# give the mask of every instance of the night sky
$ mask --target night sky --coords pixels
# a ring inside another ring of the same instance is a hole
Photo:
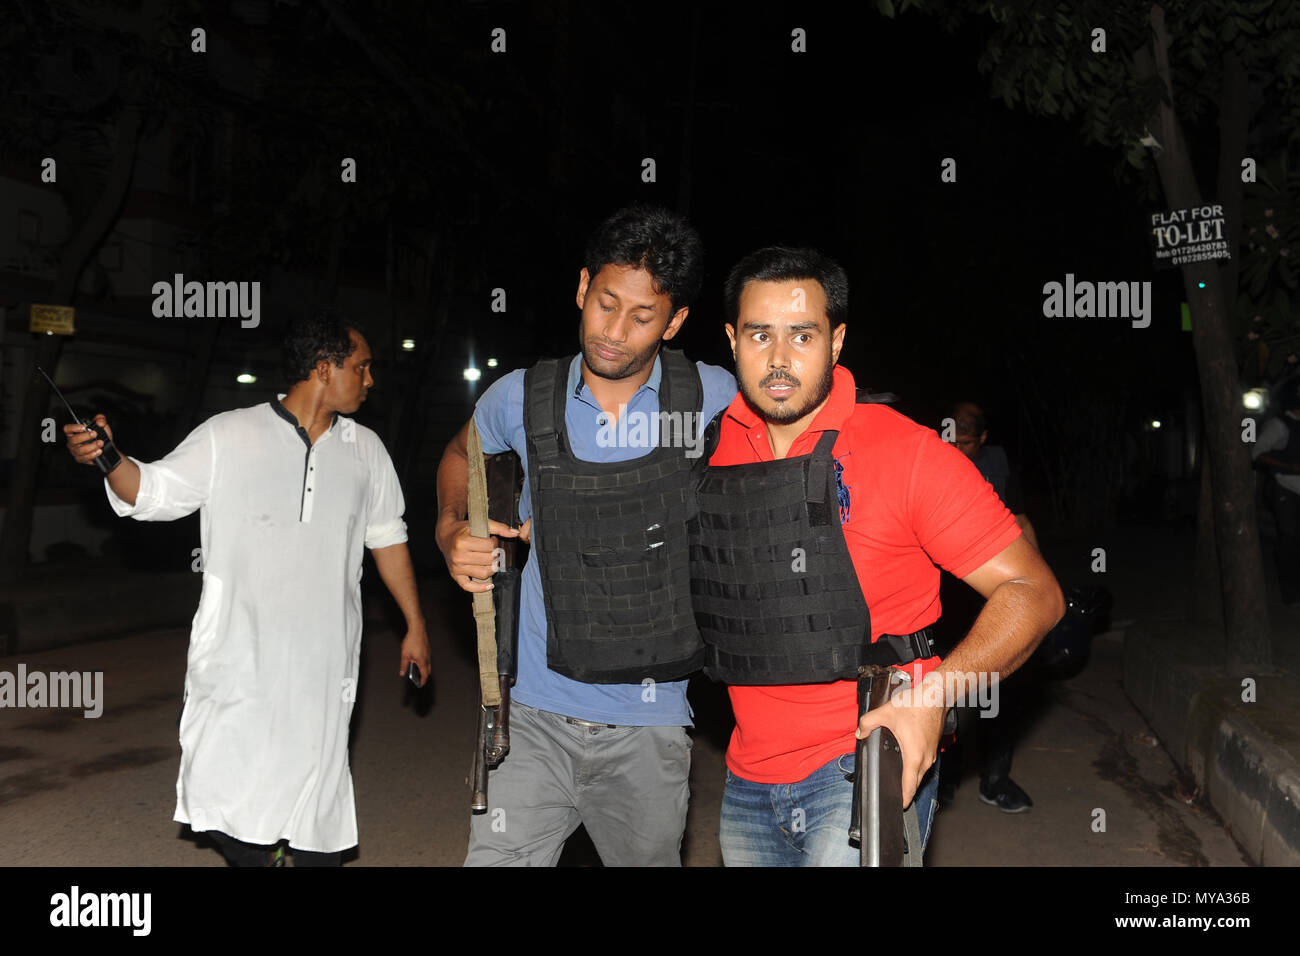
[[[71,44],[70,72],[90,85],[97,49],[122,51],[119,91],[85,117],[32,80],[10,106],[15,128],[5,148],[7,168],[33,180],[42,154],[72,141],[66,130],[108,123],[128,99],[152,109],[146,134],[171,134],[170,169],[209,279],[262,279],[278,302],[255,334],[221,329],[214,376],[242,362],[266,373],[288,319],[321,303],[271,282],[274,269],[317,283],[329,272],[331,219],[339,224],[338,283],[386,297],[387,263],[395,255],[403,315],[359,314],[377,357],[375,398],[359,416],[394,444],[427,443],[406,477],[430,478],[437,450],[468,413],[475,391],[459,387],[459,368],[492,354],[502,363],[480,381],[576,348],[575,291],[584,238],[613,209],[640,199],[687,212],[707,248],[705,288],[677,342],[692,357],[731,366],[722,327],[721,280],[740,255],[766,244],[808,244],[835,256],[849,271],[851,317],[842,361],[863,385],[899,395],[898,409],[933,426],[960,397],[980,401],[990,415],[992,438],[1022,460],[1031,499],[1045,487],[1047,462],[1135,452],[1153,416],[1178,427],[1197,391],[1191,336],[1180,328],[1178,272],[1153,268],[1148,215],[1163,206],[1150,168],[1118,177],[1120,152],[1084,145],[1077,120],[1033,117],[993,99],[976,65],[992,25],[976,18],[947,33],[937,18],[912,11],[887,19],[870,6],[760,3],[733,6],[379,2],[355,8],[333,3],[242,3],[177,10],[165,37],[110,30],[70,33],[58,16],[24,10],[32,42],[6,46],[12,76],[25,76]],[[1068,275],[1087,281],[1153,282],[1153,322],[1138,330],[1123,318],[1051,319],[1043,317],[1043,285]],[[80,295],[79,307],[148,318],[147,290],[119,288],[109,298]],[[208,387],[197,421],[238,398],[222,377],[223,391]],[[1215,156],[1214,130],[1188,129],[1198,158]],[[32,291],[11,282],[5,299],[15,315]],[[1073,435],[1068,419],[1104,422],[1103,434]],[[357,159],[357,183],[339,182],[340,157]],[[188,49],[195,23],[211,34],[206,53]],[[414,362],[396,350],[402,336],[422,343]],[[149,80],[133,90],[121,79],[140,64]],[[509,295],[504,315],[489,308],[497,287]],[[400,411],[412,401],[431,410],[425,421]],[[941,162],[956,161],[956,182],[941,182]],[[791,50],[794,29],[805,30],[806,53]],[[641,179],[646,157],[655,160],[655,182]],[[491,50],[496,29],[505,30],[505,52]],[[414,292],[426,271],[433,292]]]

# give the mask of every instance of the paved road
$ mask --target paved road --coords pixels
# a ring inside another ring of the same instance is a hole
[[[224,865],[207,841],[171,821],[179,750],[176,739],[187,635],[182,628],[0,660],[0,670],[104,671],[104,715],[92,720],[70,711],[0,709],[0,865]],[[1121,631],[1098,638],[1088,670],[1067,683],[1050,684],[1016,754],[1014,776],[1036,801],[1031,812],[1010,816],[978,802],[974,778],[967,776],[954,801],[937,819],[927,860],[930,865],[1239,866],[1244,859],[1213,813],[1185,801],[1171,762],[1123,694],[1120,684]],[[362,842],[353,865],[460,865],[467,843],[467,788],[476,686],[470,649],[472,630],[468,601],[448,583],[429,582],[423,587],[434,645],[435,684],[415,699],[396,674],[398,637],[385,621],[372,618],[368,626],[352,756]],[[727,722],[725,696],[701,680],[690,691],[697,715],[692,804],[684,853],[687,866],[720,865],[716,833]],[[595,861],[576,839],[564,860],[575,865]],[[1098,809],[1105,811],[1105,832],[1092,828]]]

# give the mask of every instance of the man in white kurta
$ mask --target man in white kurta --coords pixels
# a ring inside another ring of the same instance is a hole
[[[278,400],[212,416],[163,459],[149,464],[124,456],[140,470],[134,505],[115,493],[108,476],[104,485],[116,514],[143,520],[171,520],[200,510],[203,566],[203,591],[191,632],[180,735],[182,751],[175,818],[196,831],[218,831],[245,843],[269,845],[286,839],[292,849],[334,854],[357,844],[356,814],[347,751],[349,722],[356,693],[362,621],[361,590],[363,548],[384,549],[406,542],[403,496],[391,460],[376,433],[344,416],[317,412],[316,441],[283,404]],[[427,679],[427,646],[405,545],[384,554],[400,553],[406,575],[399,583],[387,558],[379,570],[401,605],[420,644],[403,644],[403,665],[414,659]]]

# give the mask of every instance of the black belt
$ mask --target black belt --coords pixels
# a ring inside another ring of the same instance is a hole
[[[917,660],[934,656],[932,626],[911,634],[902,636],[886,634],[865,648],[852,648],[854,668],[859,660],[868,665],[875,664],[880,666],[905,665]],[[843,649],[834,649],[811,654],[795,655],[793,672],[844,673]],[[718,665],[733,671],[751,670],[751,655],[732,653],[715,649],[713,653]],[[850,676],[840,679],[855,679]],[[767,661],[763,656],[760,661]]]
[[[867,655],[867,663],[885,666],[896,664],[908,664],[915,660],[934,656],[932,625],[912,634],[903,636],[884,634],[870,646]],[[941,730],[941,736],[948,736],[957,732],[957,712],[955,707],[951,707],[946,711],[944,723]]]
[[[865,657],[866,663],[884,666],[908,664],[918,659],[924,659],[934,656],[933,625],[908,635],[883,634],[866,649]]]

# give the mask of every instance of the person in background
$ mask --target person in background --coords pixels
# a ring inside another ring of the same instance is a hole
[[[1001,683],[999,710],[993,718],[984,713],[977,719],[962,720],[959,739],[982,738],[983,752],[980,770],[979,800],[1008,813],[1025,812],[1032,807],[1032,799],[1010,776],[1015,740],[1020,730],[1024,699],[1023,686],[1033,676],[1025,672]],[[1002,447],[988,444],[988,425],[983,409],[973,402],[961,401],[950,411],[955,433],[953,444],[975,465],[1001,498],[1028,542],[1038,549],[1036,531],[1025,510],[1019,475]],[[963,635],[984,602],[972,591],[945,574],[942,600],[947,623],[939,630],[948,640]],[[941,768],[940,803],[950,802],[954,797],[961,766],[960,759],[950,759]]]
[[[357,840],[357,818],[346,744],[358,677],[362,626],[361,585],[364,550],[370,548],[380,576],[406,617],[407,631],[400,650],[400,673],[416,665],[423,685],[430,673],[430,651],[408,547],[402,490],[390,458],[378,434],[352,420],[373,385],[370,347],[358,330],[336,313],[325,311],[293,324],[282,346],[285,393],[259,405],[218,413],[197,427],[167,456],[149,464],[125,455],[104,479],[106,495],[117,515],[143,521],[175,520],[199,509],[204,586],[189,643],[175,820],[210,835],[233,866],[283,865],[279,841],[287,841],[295,866],[336,866]],[[90,464],[103,453],[103,441],[86,438],[82,424],[65,425],[68,449],[77,463]],[[94,423],[116,441],[100,414]]]
[[[1268,468],[1272,474],[1266,492],[1274,512],[1277,528],[1275,556],[1282,602],[1291,607],[1300,607],[1300,376],[1296,376],[1281,388],[1279,398],[1284,413],[1267,421],[1260,430],[1251,452],[1255,462]]]

